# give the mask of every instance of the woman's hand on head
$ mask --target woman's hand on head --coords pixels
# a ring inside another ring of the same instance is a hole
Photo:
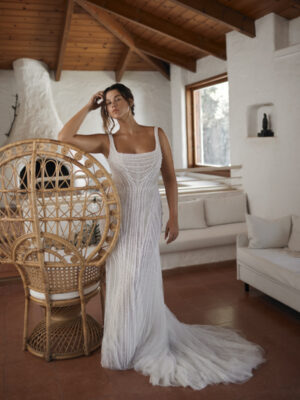
[[[88,104],[90,112],[92,110],[98,109],[101,105],[103,101],[103,91],[98,91],[97,93],[92,96]]]
[[[169,219],[166,225],[165,234],[165,239],[167,239],[167,244],[171,243],[173,241],[178,237],[179,231],[178,222],[174,220],[170,219]]]

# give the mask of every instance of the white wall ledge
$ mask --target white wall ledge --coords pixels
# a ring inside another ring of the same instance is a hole
[[[299,54],[300,54],[300,43],[294,45],[280,49],[275,51],[274,54],[276,58],[280,58],[294,55]]]
[[[275,136],[249,136],[245,138],[250,139],[255,139],[259,141],[260,140],[267,140],[265,139],[269,140],[276,139],[279,137]]]

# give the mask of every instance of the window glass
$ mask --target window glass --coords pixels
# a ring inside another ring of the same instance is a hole
[[[195,161],[197,165],[226,166],[230,164],[230,151],[229,128],[228,88],[228,82],[224,82],[201,88],[193,91],[194,117],[194,132],[195,136],[194,140],[195,146]]]

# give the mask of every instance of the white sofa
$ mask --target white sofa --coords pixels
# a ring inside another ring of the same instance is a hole
[[[245,284],[245,289],[248,290],[250,285],[296,310],[300,312],[300,252],[291,251],[288,247],[268,248],[254,248],[248,247],[249,243],[248,234],[240,234],[237,238],[237,279],[242,280]]]
[[[168,216],[168,210],[166,198],[162,199],[163,224],[160,245],[160,249],[162,269],[168,269],[179,267],[211,263],[229,260],[234,260],[236,257],[236,235],[247,232],[245,220],[245,216],[247,209],[247,202],[245,193],[239,190],[234,190],[225,192],[204,193],[197,196],[187,196],[179,199],[179,237],[173,242],[167,245],[164,239],[164,232]]]

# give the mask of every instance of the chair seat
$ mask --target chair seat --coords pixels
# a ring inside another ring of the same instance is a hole
[[[73,299],[79,297],[79,292],[77,291],[71,291],[73,292],[59,293],[51,294],[50,297],[51,300],[68,300]],[[39,292],[32,289],[29,290],[31,296],[36,299],[43,300],[45,299],[45,295],[43,292]],[[90,293],[98,288],[100,284],[100,280],[92,285],[84,289],[84,293],[85,295]]]

